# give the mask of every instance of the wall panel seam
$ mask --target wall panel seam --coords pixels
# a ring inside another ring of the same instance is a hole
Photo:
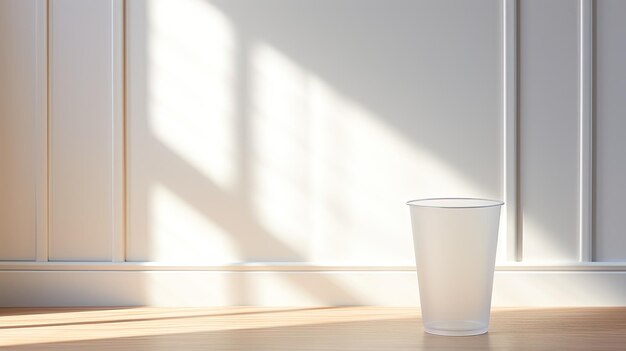
[[[38,0],[35,5],[35,18],[36,72],[35,76],[36,104],[36,146],[35,159],[37,163],[36,169],[35,186],[36,207],[35,260],[41,262],[48,262],[49,204],[48,200],[49,178],[49,130],[49,25],[49,18],[47,0]]]
[[[506,256],[508,261],[520,261],[522,257],[522,241],[519,217],[519,168],[518,105],[518,17],[518,0],[504,0],[502,8],[503,66],[503,79],[502,83],[503,95],[503,127],[504,161],[503,188],[505,205],[506,237]]]
[[[124,195],[123,199],[124,205],[124,261],[128,260],[129,251],[130,215],[130,186],[129,177],[131,165],[130,166],[129,141],[129,98],[128,94],[129,80],[128,67],[129,61],[128,52],[129,54],[128,42],[130,14],[130,3],[124,0],[122,4],[123,18],[123,53],[122,57],[123,77],[123,85],[124,89],[123,96],[123,141],[124,163],[123,175],[124,183]]]
[[[111,167],[112,173],[112,216],[113,220],[112,257],[112,262],[121,262],[125,260],[125,236],[124,173],[124,96],[124,73],[123,61],[124,49],[123,0],[114,0],[111,4],[111,56],[112,68],[111,72],[112,106],[112,163]]]
[[[593,69],[593,0],[579,0],[579,129],[579,262],[586,262],[593,261],[593,181],[592,177],[593,171]]]

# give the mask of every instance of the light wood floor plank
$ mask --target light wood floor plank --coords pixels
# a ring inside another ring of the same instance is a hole
[[[418,308],[345,307],[283,308],[226,307],[222,308],[143,308],[66,308],[60,309],[8,308],[0,309],[0,348],[14,350],[415,350],[429,349],[500,350],[626,350],[626,308],[547,308],[540,309],[518,308],[495,309],[492,313],[491,327],[488,334],[471,337],[443,337],[426,334],[422,330]]]

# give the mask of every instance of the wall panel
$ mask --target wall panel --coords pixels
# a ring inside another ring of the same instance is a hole
[[[578,257],[578,67],[578,7],[576,1],[560,0],[556,1],[524,0],[519,3],[520,24],[519,28],[520,164],[520,198],[523,241],[523,260],[527,262],[548,261],[576,261]]]
[[[45,171],[40,147],[42,132],[45,128],[45,96],[41,94],[41,86],[45,84],[45,32],[38,16],[42,6],[42,1],[2,0],[0,4],[0,243],[0,260],[33,260],[36,256],[36,240],[38,227],[44,224],[37,221],[41,214],[42,188],[37,182],[46,181],[40,176]]]
[[[115,185],[116,173],[122,168],[121,159],[115,153],[122,152],[116,146],[122,131],[114,129],[122,115],[116,105],[120,103],[117,93],[122,86],[121,71],[116,68],[116,56],[123,53],[113,51],[114,45],[115,24],[122,22],[116,19],[122,13],[115,10],[117,1],[99,0],[51,0],[49,9],[50,83],[50,260],[112,260],[114,239],[117,230],[115,224],[119,215],[119,187]]]
[[[626,37],[626,2],[613,0],[598,0],[596,4],[596,54],[596,88],[595,101],[596,119],[595,123],[596,131],[596,174],[595,245],[594,260],[599,261],[626,261],[626,228],[624,224],[624,215],[626,211],[626,154],[625,150],[626,112]]]

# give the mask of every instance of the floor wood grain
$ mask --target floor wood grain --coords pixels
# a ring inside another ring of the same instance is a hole
[[[365,307],[273,308],[230,307],[226,308],[73,308],[54,309],[12,308],[0,309],[0,348],[14,350],[427,350],[610,350],[626,350],[626,308],[551,308],[547,309],[507,308],[493,310],[489,334],[469,337],[444,337],[425,334],[422,329],[418,309]]]

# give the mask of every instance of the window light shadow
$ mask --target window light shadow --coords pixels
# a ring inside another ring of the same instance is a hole
[[[470,167],[468,163],[499,165],[497,140],[484,141],[485,128],[495,128],[489,135],[498,136],[498,122],[479,127],[454,104],[431,105],[442,101],[423,99],[429,90],[443,87],[419,85],[420,77],[433,82],[432,72],[413,72],[428,66],[428,62],[396,62],[413,80],[370,60],[422,53],[405,50],[389,56],[388,51],[405,45],[374,36],[369,44],[359,41],[369,36],[349,31],[361,28],[391,36],[403,33],[407,28],[369,26],[380,17],[368,12],[350,19],[352,27],[345,27],[342,18],[349,15],[345,2],[337,5],[339,17],[329,17],[325,26],[308,20],[320,10],[313,4],[294,9],[292,3],[269,2],[265,9],[254,3],[196,0],[172,1],[129,1],[128,52],[128,176],[129,214],[128,261],[186,262],[192,264],[231,264],[243,262],[330,262],[345,265],[413,265],[410,225],[404,204],[408,196],[466,195],[500,197],[499,170]],[[332,296],[353,302],[356,295],[327,275],[321,283],[293,282],[292,286],[322,301]],[[239,282],[230,288],[236,302],[249,303],[250,281],[242,274]],[[477,108],[471,113],[493,113],[494,122],[499,121],[498,111],[483,110],[481,101],[469,103],[461,95],[458,106]],[[270,7],[285,4],[289,18]],[[337,45],[338,56],[318,45]],[[398,25],[409,19],[398,8]],[[455,117],[456,125],[449,125],[442,114]],[[294,28],[294,34],[283,33],[285,28]],[[366,51],[381,45],[380,52]],[[415,10],[409,2],[399,4]],[[331,71],[341,66],[346,72]]]

